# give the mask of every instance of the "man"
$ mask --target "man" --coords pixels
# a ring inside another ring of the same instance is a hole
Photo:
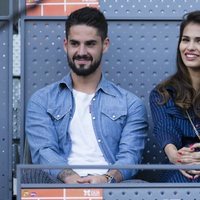
[[[64,41],[64,48],[67,54],[68,63],[71,70],[70,73],[61,80],[37,91],[30,100],[28,105],[26,119],[26,132],[30,148],[33,163],[39,164],[70,165],[118,165],[139,164],[145,143],[147,124],[146,110],[141,100],[133,94],[125,90],[106,80],[102,74],[101,60],[102,54],[106,52],[109,46],[109,39],[107,35],[107,23],[105,17],[98,9],[86,7],[73,12],[68,18],[66,22],[66,37]],[[51,174],[60,180],[65,183],[95,183],[120,182],[131,178],[136,172],[136,170],[116,169],[65,169],[63,170],[51,170]]]

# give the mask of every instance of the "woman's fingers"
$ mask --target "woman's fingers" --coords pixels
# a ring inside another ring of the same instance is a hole
[[[193,179],[194,178],[193,175],[189,174],[188,172],[184,170],[180,170],[181,173],[186,177],[190,179]]]

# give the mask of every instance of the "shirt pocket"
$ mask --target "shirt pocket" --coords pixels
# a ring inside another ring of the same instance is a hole
[[[66,109],[65,109],[61,106],[57,106],[59,107],[51,108],[47,109],[47,112],[51,117],[53,121],[57,121],[61,120],[64,116],[70,113],[70,107]]]
[[[65,109],[61,106],[53,108],[47,110],[47,111],[50,116],[52,120],[53,125],[56,131],[59,141],[66,139],[68,131],[67,132],[70,119],[71,111],[70,107],[66,109]]]
[[[102,119],[101,117],[102,123],[103,134],[109,138],[111,138],[115,140],[115,142],[118,142],[120,139],[122,130],[125,124],[127,112],[126,109],[117,108],[111,109],[104,108],[102,111]]]

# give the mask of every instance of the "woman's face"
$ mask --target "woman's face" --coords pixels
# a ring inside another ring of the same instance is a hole
[[[191,70],[200,70],[200,24],[194,23],[190,23],[184,28],[183,33],[179,47],[180,52],[183,62],[190,72]]]

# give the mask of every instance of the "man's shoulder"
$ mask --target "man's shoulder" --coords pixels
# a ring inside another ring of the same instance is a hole
[[[55,90],[58,90],[59,84],[59,82],[56,82],[52,83],[48,85],[41,88],[34,92],[32,96],[44,96],[48,94],[49,93],[50,93]]]
[[[55,82],[51,83],[50,84],[39,89],[35,92],[33,93],[32,97],[41,96],[39,97],[44,97],[50,95],[50,96],[54,96],[61,91],[63,90],[61,89],[68,87],[68,86],[71,87],[70,84],[71,86],[71,79],[69,74],[65,76],[62,79]]]
[[[48,100],[49,96],[56,97],[60,90],[60,81],[56,81],[58,82],[55,82],[41,88],[34,92],[30,98],[29,102],[36,102],[42,104],[46,104]]]
[[[142,100],[133,92],[122,87],[123,86],[118,85],[115,83],[108,80],[108,84],[111,91],[116,94],[116,96],[129,98],[133,100],[140,100],[138,101]]]

